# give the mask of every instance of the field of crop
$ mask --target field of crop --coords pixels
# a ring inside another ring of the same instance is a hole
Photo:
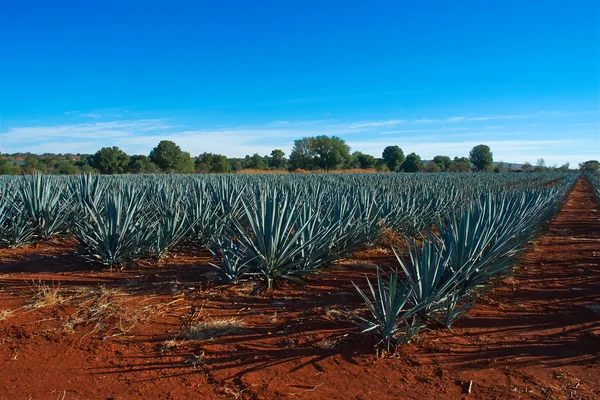
[[[158,175],[0,177],[0,322],[1,399],[153,399],[390,398],[597,398],[600,394],[600,210],[600,180],[589,174],[512,174]]]

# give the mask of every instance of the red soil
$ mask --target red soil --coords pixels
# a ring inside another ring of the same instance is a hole
[[[376,357],[372,338],[358,334],[358,329],[335,310],[353,310],[363,306],[350,282],[364,283],[364,273],[373,274],[373,263],[382,266],[394,265],[394,256],[373,248],[302,285],[294,285],[267,292],[260,286],[245,283],[232,287],[215,285],[208,280],[208,256],[188,250],[165,261],[161,266],[143,265],[116,272],[94,271],[75,254],[75,242],[67,240],[24,249],[0,250],[0,310],[14,311],[8,315],[0,315],[0,399],[211,399],[230,398],[253,399],[299,398],[304,399],[456,399],[469,397],[476,399],[600,399],[600,309],[600,279],[600,212],[587,182],[581,179],[560,213],[546,227],[524,255],[514,278],[503,280],[469,312],[469,317],[456,322],[452,330],[428,331],[418,341],[401,347],[394,357]],[[245,321],[242,331],[212,339],[188,340],[183,333],[191,322],[234,317]],[[43,281],[51,291],[46,300],[57,304],[47,305],[38,297]],[[103,297],[97,292],[100,286],[120,291]],[[472,394],[463,394],[472,380]],[[62,301],[51,296],[54,288]]]

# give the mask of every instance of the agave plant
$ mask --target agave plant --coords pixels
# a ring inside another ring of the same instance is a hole
[[[122,189],[109,193],[102,202],[93,203],[84,202],[81,206],[83,213],[75,218],[73,233],[84,249],[89,260],[111,267],[119,266],[138,257],[143,254],[147,254],[152,242],[154,227],[146,214],[146,199],[143,193],[138,192],[131,186],[124,186]]]
[[[409,262],[405,262],[399,255],[397,249],[393,249],[396,258],[406,276],[406,280],[412,290],[410,298],[410,304],[415,305],[423,304],[423,307],[419,314],[424,319],[432,315],[439,309],[445,307],[451,296],[461,282],[462,270],[449,271],[449,266],[451,251],[445,251],[430,235],[430,238],[424,238],[420,246],[414,241],[409,244],[408,248]]]
[[[326,229],[310,231],[310,227],[317,215],[307,218],[302,224],[297,223],[299,219],[299,196],[293,196],[288,193],[282,193],[275,189],[263,189],[257,191],[255,197],[248,201],[244,199],[243,204],[249,227],[245,228],[237,218],[232,221],[232,234],[249,253],[252,260],[250,264],[252,271],[262,276],[267,283],[268,288],[272,288],[274,282],[278,280],[287,279],[293,280],[311,270],[321,262],[328,250],[321,248],[323,257],[316,254],[316,243],[327,241],[330,230]],[[311,258],[303,257],[303,251],[311,249]]]
[[[7,185],[0,188],[0,245],[11,247],[17,247],[25,244],[32,240],[36,232],[36,226],[25,212],[19,198],[13,191],[12,186]]]
[[[31,176],[25,176],[18,187],[18,191],[23,209],[36,227],[36,234],[42,238],[47,239],[66,230],[67,221],[69,217],[73,200],[66,183],[53,176],[45,176],[38,173]]]
[[[156,205],[155,203],[157,218],[155,221],[156,233],[154,236],[154,242],[151,248],[151,255],[156,259],[161,259],[167,251],[171,249],[184,239],[189,231],[194,227],[194,221],[189,220],[186,208],[186,204],[175,190],[169,190],[169,186],[162,186],[156,195]]]
[[[221,278],[228,283],[236,283],[243,275],[249,271],[250,267],[250,262],[253,261],[248,251],[235,239],[231,237],[227,238],[214,236],[207,247],[210,252],[219,264],[209,263],[212,266],[216,268]]]
[[[371,332],[376,334],[389,352],[393,344],[408,340],[416,333],[415,331],[419,325],[414,317],[424,308],[426,304],[411,304],[411,297],[415,289],[414,284],[411,289],[409,279],[399,285],[398,271],[393,271],[386,282],[382,273],[378,268],[377,273],[377,290],[371,283],[367,276],[367,283],[369,288],[370,296],[361,289],[353,282],[354,286],[365,302],[370,312],[370,317],[364,317],[357,314],[352,314],[362,328],[364,332]]]

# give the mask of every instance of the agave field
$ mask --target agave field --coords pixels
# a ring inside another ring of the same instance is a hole
[[[258,280],[271,289],[286,281],[301,285],[305,279],[317,279],[323,271],[357,251],[374,246],[383,230],[393,230],[404,238],[405,245],[393,249],[397,259],[397,268],[378,271],[363,282],[353,282],[368,312],[349,314],[364,332],[374,334],[387,351],[412,339],[428,326],[443,326],[449,328],[493,281],[509,273],[523,248],[542,224],[555,214],[579,176],[575,174],[474,174],[454,175],[432,174],[293,176],[288,175],[204,176],[169,175],[103,176],[86,175],[75,177],[45,176],[0,177],[0,247],[18,247],[58,237],[73,236],[79,244],[77,252],[94,268],[102,266],[112,270],[126,268],[145,258],[159,264],[164,255],[183,245],[211,253],[219,281],[234,285],[241,281]],[[597,177],[589,177],[595,185],[596,195],[600,194]]]

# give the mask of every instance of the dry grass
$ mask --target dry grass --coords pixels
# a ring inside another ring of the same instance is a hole
[[[376,244],[387,249],[394,247],[401,247],[405,246],[406,242],[405,238],[397,231],[389,227],[384,226],[380,231]]]
[[[104,339],[129,333],[138,323],[145,322],[162,313],[168,305],[174,303],[162,304],[143,304],[152,298],[142,301],[117,289],[102,287],[86,288],[81,290],[79,294],[69,299],[77,307],[75,312],[63,323],[63,331],[67,333],[74,333],[77,326],[91,325],[92,329],[83,336],[94,332]]]
[[[7,310],[0,310],[0,321],[2,321],[8,318],[12,315],[13,311]]]
[[[66,299],[62,296],[62,292],[60,286],[56,287],[54,285],[50,286],[44,282],[40,280],[41,281],[34,281],[30,284],[28,284],[33,293],[33,296],[31,306],[34,308],[38,308],[49,307],[64,303]]]
[[[229,335],[241,332],[246,324],[242,319],[231,317],[233,318],[221,319],[214,319],[203,321],[190,325],[185,334],[186,337],[192,340],[212,339],[217,337]]]

